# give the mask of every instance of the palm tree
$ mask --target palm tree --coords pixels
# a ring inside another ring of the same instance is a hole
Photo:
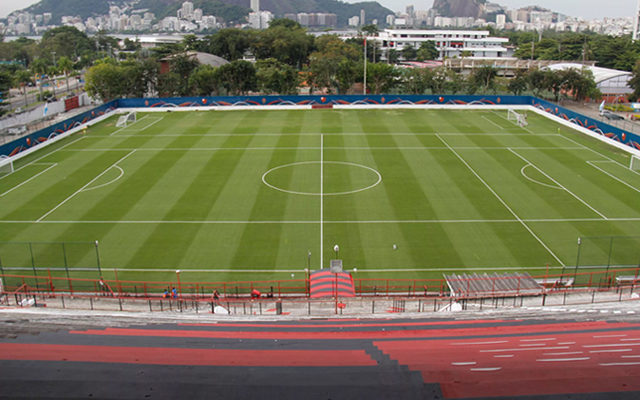
[[[39,88],[40,90],[40,96],[41,102],[43,99],[43,75],[47,72],[48,68],[48,63],[43,59],[40,58],[33,60],[30,66],[31,71],[37,82],[37,76],[39,75],[41,76]]]
[[[64,73],[66,80],[67,92],[68,94],[70,90],[69,87],[69,76],[73,71],[73,63],[68,57],[64,56],[58,60],[58,67],[61,72]]]
[[[59,71],[58,67],[54,66],[49,66],[47,70],[47,73],[49,77],[53,77],[54,84],[53,85],[52,92],[54,99],[56,96],[56,87],[57,81],[56,76],[58,75]]]
[[[27,87],[28,83],[33,82],[33,79],[31,73],[27,70],[18,70],[14,76],[14,80],[17,85],[22,85],[23,87],[23,91],[25,98],[25,108],[28,104],[27,97]]]

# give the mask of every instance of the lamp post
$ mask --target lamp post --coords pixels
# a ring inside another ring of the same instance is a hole
[[[337,261],[338,257],[339,247],[337,244],[334,246],[334,250],[336,254],[335,260],[336,259]]]
[[[181,299],[182,297],[181,289],[181,285],[180,276],[181,270],[176,270],[176,273],[178,282],[179,290],[179,295]]]
[[[55,57],[56,51],[52,51],[53,61],[54,67],[56,67],[57,69],[56,61]]]
[[[312,252],[308,251],[308,266],[306,270],[305,269],[306,275],[306,285],[307,295],[310,296],[310,267],[311,253]]]

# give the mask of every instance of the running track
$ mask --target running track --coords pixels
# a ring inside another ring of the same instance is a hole
[[[321,320],[286,322],[225,322],[206,324],[178,324],[148,325],[76,331],[43,332],[38,335],[21,335],[14,339],[0,339],[0,398],[209,399],[479,399],[496,398],[539,399],[640,399],[640,327],[639,323],[556,320],[481,320],[467,321],[423,319],[391,320]]]

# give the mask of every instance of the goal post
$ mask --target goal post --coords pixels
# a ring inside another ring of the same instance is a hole
[[[513,109],[508,109],[508,120],[522,127],[524,127],[528,125],[527,118],[526,114],[521,114],[517,112]]]
[[[630,167],[630,170],[635,171],[640,171],[640,157],[633,155],[631,155]]]
[[[0,156],[0,178],[1,178],[14,172],[13,160],[9,157],[5,156]],[[640,161],[639,164],[640,166]]]
[[[116,122],[116,127],[125,127],[132,123],[133,123],[137,121],[137,113],[134,111],[124,115],[120,116],[117,123]]]

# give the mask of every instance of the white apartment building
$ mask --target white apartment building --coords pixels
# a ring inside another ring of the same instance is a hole
[[[369,39],[377,42],[381,49],[384,58],[388,50],[393,49],[401,52],[406,46],[410,45],[417,49],[425,42],[434,42],[436,47],[439,51],[439,59],[450,58],[459,58],[464,51],[468,51],[473,59],[485,60],[502,59],[514,59],[515,49],[508,47],[509,38],[502,38],[490,37],[488,31],[434,30],[392,29],[386,29],[377,36]]]

